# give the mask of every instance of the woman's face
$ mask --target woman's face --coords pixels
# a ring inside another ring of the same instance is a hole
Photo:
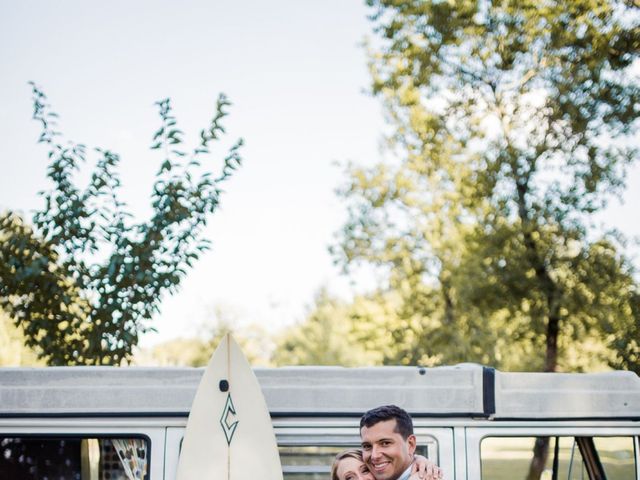
[[[375,479],[364,462],[358,459],[351,457],[346,457],[339,461],[336,471],[337,476],[339,480],[375,480]]]

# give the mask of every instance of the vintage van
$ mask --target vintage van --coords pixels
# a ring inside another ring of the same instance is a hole
[[[342,449],[359,445],[358,419],[365,410],[383,404],[397,404],[412,413],[420,452],[440,465],[449,480],[525,480],[537,438],[548,438],[549,448],[543,479],[587,479],[640,480],[640,378],[630,371],[592,374],[506,373],[482,366],[466,365],[433,368],[403,367],[342,368],[338,367],[298,367],[255,370],[269,407],[281,454],[285,480],[328,480],[330,460]],[[123,479],[173,480],[190,405],[203,370],[190,368],[50,367],[52,368],[0,368],[0,480]]]

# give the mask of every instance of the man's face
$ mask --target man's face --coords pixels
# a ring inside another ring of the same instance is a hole
[[[395,480],[411,465],[416,447],[416,437],[412,434],[405,440],[400,433],[396,432],[396,419],[379,422],[369,427],[361,427],[361,437],[364,460],[377,480]]]

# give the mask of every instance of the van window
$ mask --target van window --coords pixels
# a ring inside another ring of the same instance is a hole
[[[356,448],[360,448],[360,445],[356,443],[351,444],[335,445],[280,445],[279,448],[281,463],[285,480],[329,480],[330,471],[333,460],[338,453],[346,449]],[[434,438],[429,438],[429,442],[418,446],[416,453],[432,459],[437,462],[437,442]]]
[[[608,480],[634,480],[636,476],[636,469],[633,437],[593,437],[554,436],[548,437],[549,445],[547,458],[542,476],[543,480],[552,478],[556,441],[558,441],[558,478],[573,480],[594,478],[593,474],[589,475],[589,469],[597,470],[602,468]],[[481,441],[481,464],[483,480],[511,480],[526,479],[533,456],[533,451],[536,437],[487,437]]]
[[[18,479],[31,480],[51,479],[80,480],[148,480],[148,463],[149,441],[143,438],[95,438],[71,436],[0,436],[0,480]]]

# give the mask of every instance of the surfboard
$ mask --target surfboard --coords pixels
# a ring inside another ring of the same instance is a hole
[[[248,362],[232,337],[228,333],[218,346],[205,370],[195,395],[188,419],[179,459],[176,480],[283,480],[277,444],[270,417],[260,386]]]

